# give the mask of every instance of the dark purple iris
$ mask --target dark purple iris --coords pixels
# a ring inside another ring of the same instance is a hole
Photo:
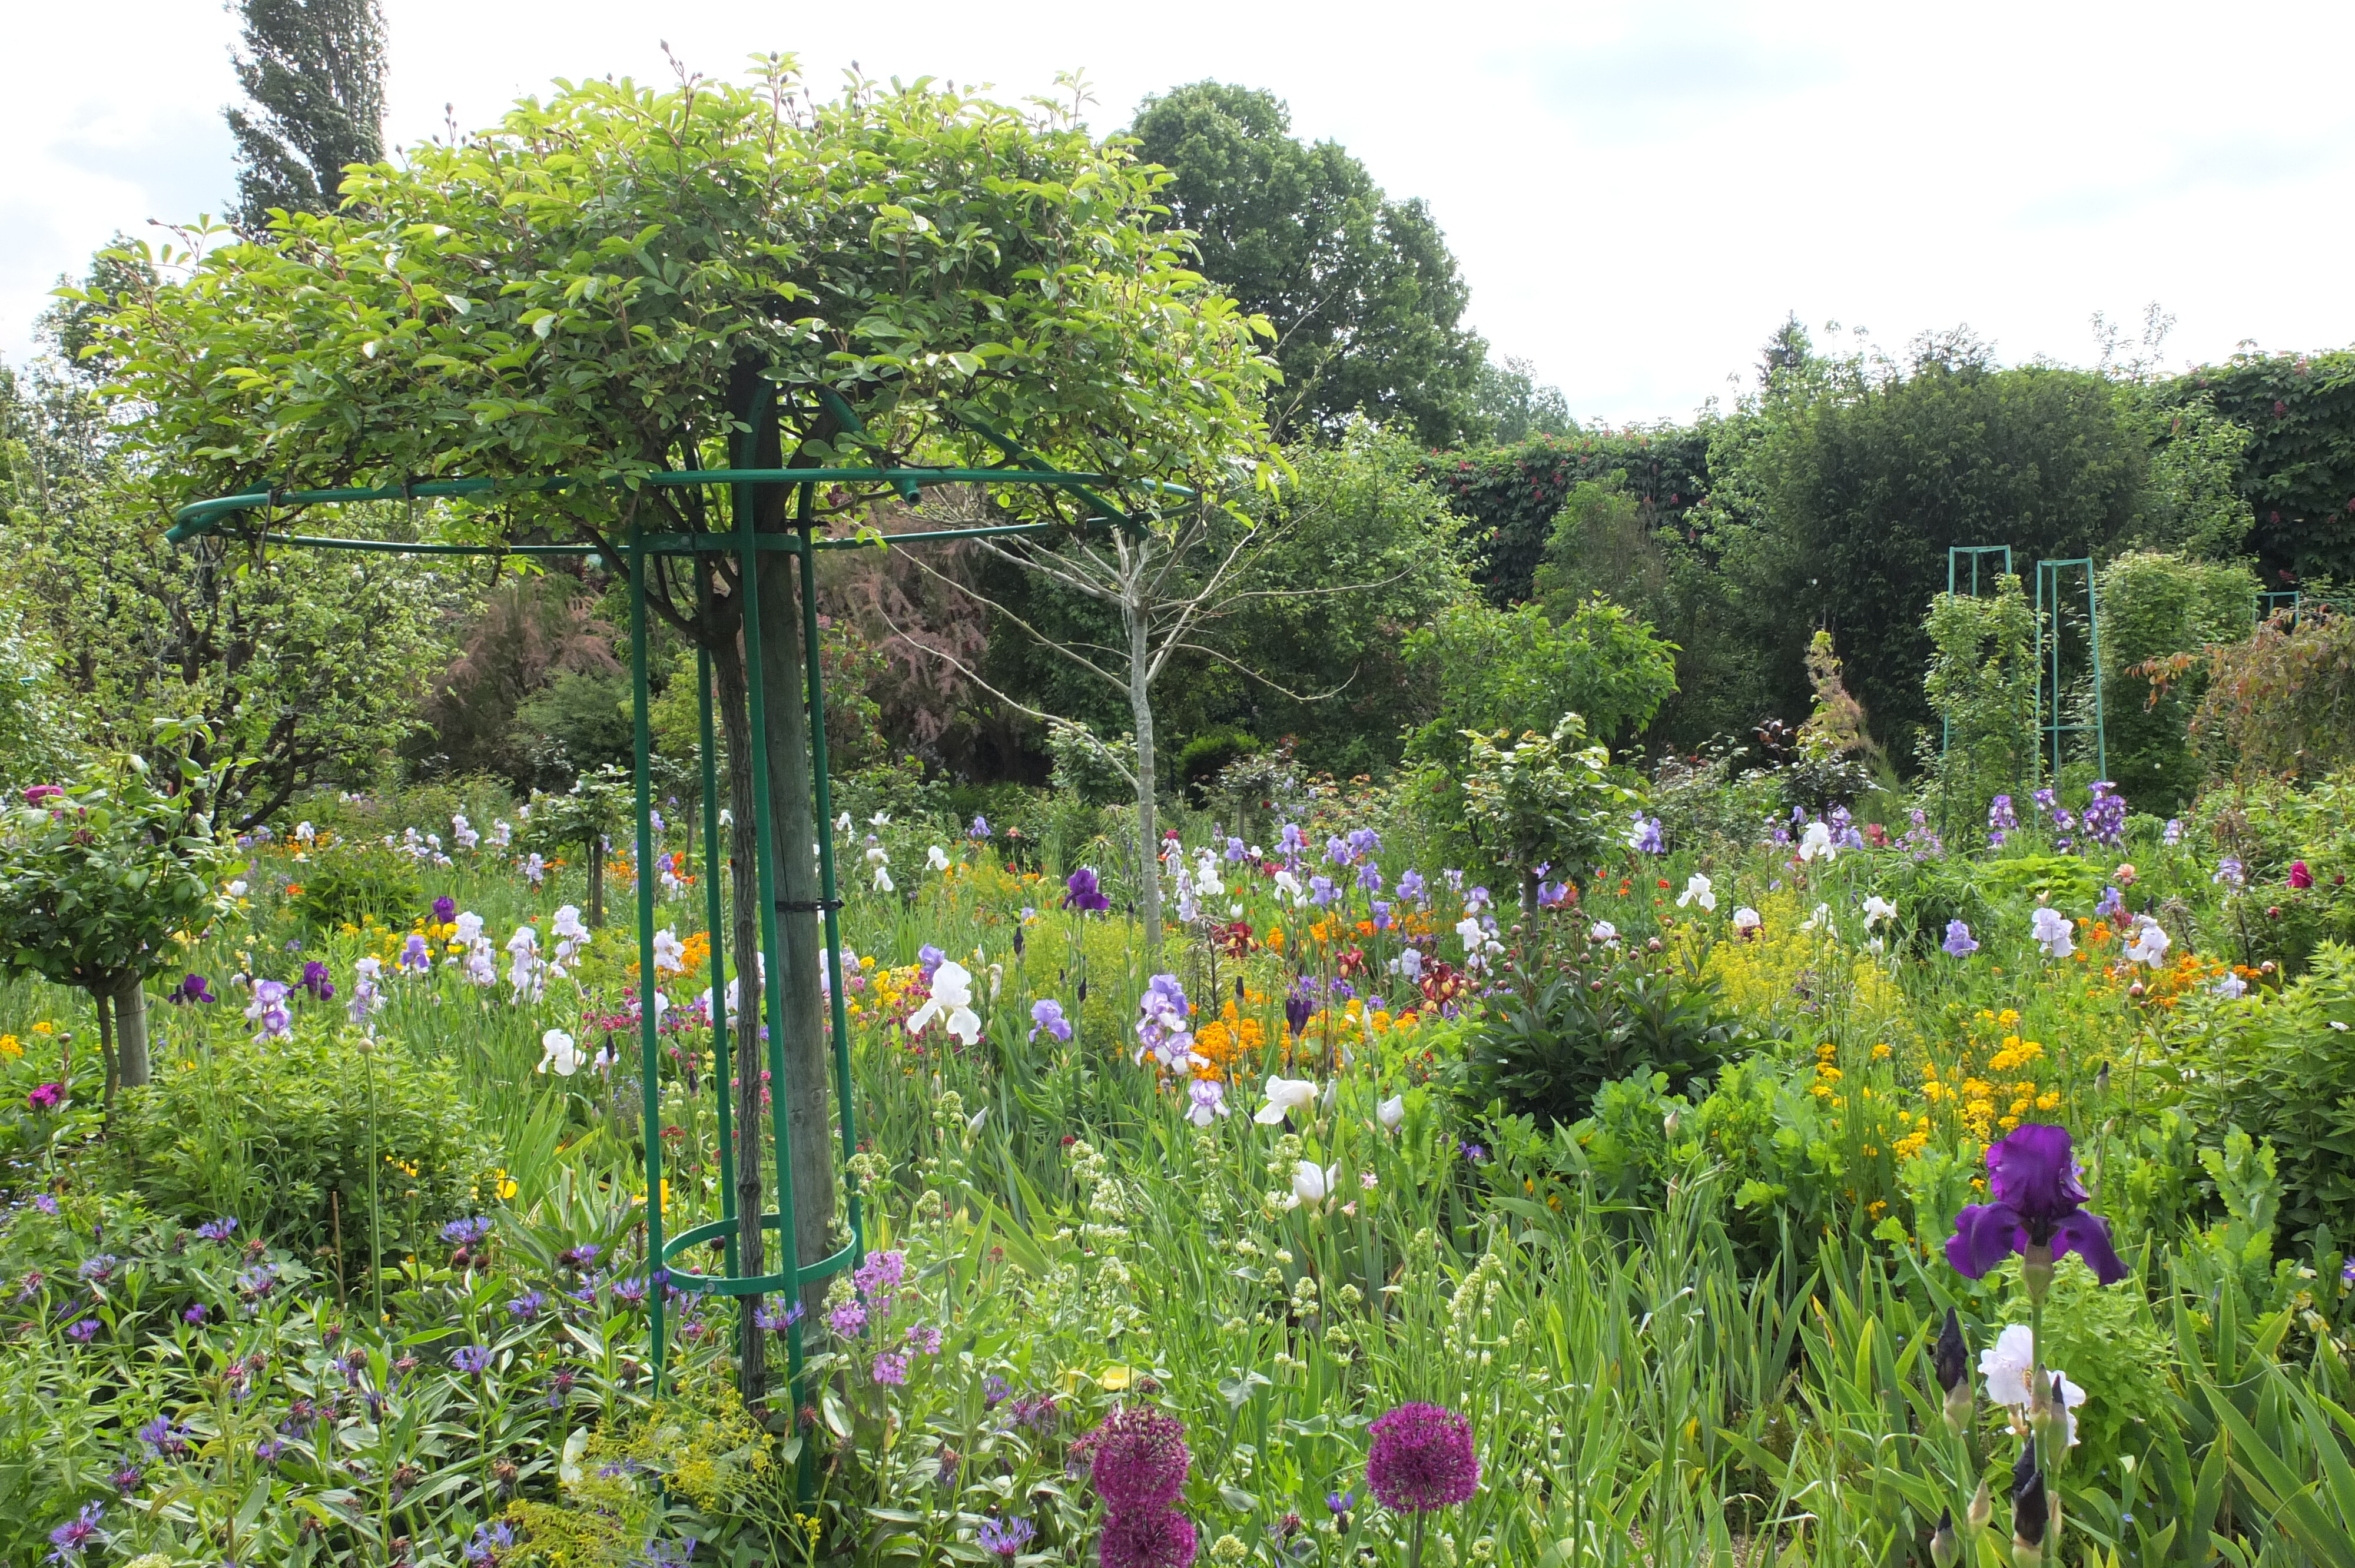
[[[453,899],[447,895],[437,896],[432,906],[434,922],[441,925],[453,923],[458,907]]]
[[[301,986],[317,1001],[326,1001],[334,996],[336,989],[329,978],[329,970],[324,962],[314,960],[305,963],[300,982]]]
[[[217,1000],[209,991],[208,978],[198,973],[188,973],[179,985],[167,993],[167,1001],[176,1004],[210,1003]]]
[[[1308,996],[1296,987],[1287,996],[1284,1005],[1284,1017],[1291,1034],[1296,1038],[1302,1033],[1312,1014],[1313,1005]]]
[[[2056,1126],[2026,1123],[1989,1148],[1987,1158],[1992,1202],[1963,1208],[1945,1249],[1948,1261],[1961,1275],[1977,1280],[2015,1251],[2029,1258],[2032,1249],[2043,1249],[2053,1260],[2073,1251],[2080,1255],[2105,1286],[2124,1277],[2128,1271],[2115,1252],[2105,1222],[2081,1206],[2089,1195],[2078,1179],[2069,1130]]]
[[[1067,894],[1063,903],[1065,907],[1088,912],[1104,912],[1110,908],[1109,899],[1100,890],[1098,874],[1093,868],[1083,866],[1072,873],[1067,880]]]

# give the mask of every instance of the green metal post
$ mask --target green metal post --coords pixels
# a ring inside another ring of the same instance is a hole
[[[636,833],[636,867],[640,982],[639,991],[643,1128],[646,1184],[645,1216],[649,1266],[650,1360],[656,1395],[664,1393],[666,1348],[662,1156],[656,1006],[655,1002],[654,903],[649,703],[646,664],[645,556],[634,527],[629,546]],[[591,853],[602,853],[602,845],[591,845]]]
[[[735,1186],[736,1155],[733,1144],[733,1099],[726,1001],[726,939],[720,872],[726,863],[720,850],[711,662],[708,648],[698,652],[699,747],[702,793],[701,812],[704,842],[707,929],[710,938],[709,964],[711,995],[713,1072],[718,1105],[717,1137],[726,1272],[731,1278],[741,1273]]]
[[[793,1091],[783,1052],[784,1023],[780,983],[783,969],[774,895],[780,884],[772,823],[772,800],[761,649],[762,633],[758,577],[760,546],[754,525],[751,485],[731,485],[743,604],[742,630],[748,674],[751,758],[759,864],[757,885],[763,963],[762,998],[768,1020],[767,1058],[777,1186],[777,1234],[783,1263],[772,1272],[791,1280],[796,1277],[798,1252],[789,1122]],[[756,430],[762,419],[770,417],[773,388],[765,387],[747,423]],[[800,1359],[797,1336],[789,1340],[789,1375],[797,1383]],[[740,1073],[762,1057],[758,1052],[739,1052]],[[748,1158],[752,1155],[757,1138],[748,1127]]]
[[[817,821],[818,868],[830,996],[830,1011],[841,1139],[846,1166],[847,1216],[854,1258],[864,1253],[862,1207],[856,1178],[848,1173],[847,1163],[857,1153],[856,1111],[847,1035],[847,1007],[839,932],[837,873],[833,850],[829,768],[820,660],[820,638],[815,599],[813,506],[815,485],[804,484],[797,493],[797,521],[803,546],[800,567],[815,810]],[[791,1331],[798,1340],[799,1323]]]

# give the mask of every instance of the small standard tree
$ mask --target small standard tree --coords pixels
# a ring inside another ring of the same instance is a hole
[[[595,929],[604,925],[604,863],[607,846],[615,835],[629,833],[634,820],[634,784],[630,770],[608,764],[581,777],[569,792],[534,794],[520,844],[528,851],[559,854],[578,851],[586,870],[587,925]]]
[[[1622,810],[1636,801],[1636,794],[1611,779],[1607,747],[1587,744],[1585,721],[1575,713],[1563,715],[1549,736],[1527,731],[1515,742],[1507,732],[1466,732],[1469,754],[1464,795],[1468,821],[1500,863],[1519,873],[1522,920],[1533,929],[1541,879],[1550,867],[1567,883],[1607,852]]]
[[[144,981],[165,966],[180,939],[201,933],[220,907],[213,885],[222,859],[210,816],[203,810],[205,769],[193,760],[181,760],[172,790],[158,787],[144,758],[122,755],[97,765],[69,784],[29,787],[0,814],[0,967],[11,974],[30,974],[88,992],[96,1010],[110,1108],[118,1088],[144,1086],[150,1080]],[[196,737],[166,736],[165,744]]]

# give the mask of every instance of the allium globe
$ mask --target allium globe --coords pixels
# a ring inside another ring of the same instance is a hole
[[[1119,1512],[1106,1519],[1100,1546],[1103,1568],[1188,1568],[1197,1555],[1198,1539],[1194,1527],[1185,1516],[1165,1507]]]
[[[1476,1490],[1481,1471],[1468,1421],[1463,1416],[1430,1403],[1404,1404],[1374,1421],[1369,1429],[1372,1444],[1368,1464],[1368,1481],[1374,1497],[1392,1511],[1422,1513],[1469,1500]]]
[[[1116,1406],[1091,1436],[1091,1477],[1095,1489],[1109,1509],[1118,1512],[1148,1511],[1168,1507],[1182,1489],[1190,1460],[1181,1422],[1142,1404]]]

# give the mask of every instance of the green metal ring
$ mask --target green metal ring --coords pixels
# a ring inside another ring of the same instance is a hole
[[[792,1272],[736,1278],[714,1277],[669,1266],[672,1258],[686,1248],[726,1238],[739,1228],[736,1221],[724,1218],[696,1226],[665,1242],[660,1254],[670,1283],[685,1292],[733,1297],[797,1291],[801,1287],[837,1273],[856,1262],[857,1240],[811,1265],[801,1266]],[[765,1212],[761,1218],[762,1230],[782,1233],[782,1221],[777,1212]]]

